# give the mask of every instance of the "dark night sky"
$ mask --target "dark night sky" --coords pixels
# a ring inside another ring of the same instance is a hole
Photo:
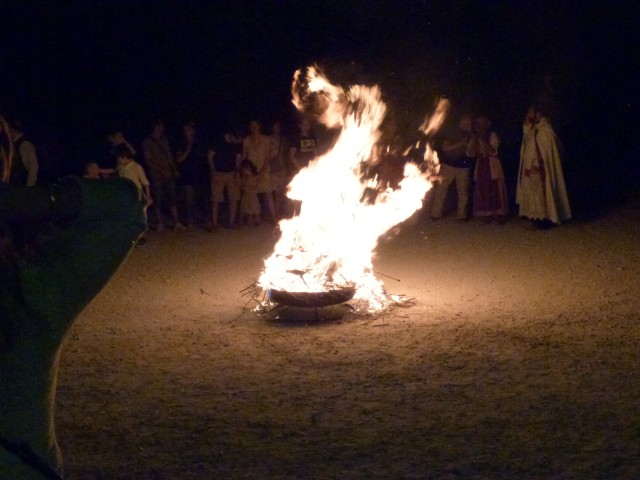
[[[543,77],[550,75],[559,107],[558,129],[575,145],[598,137],[604,150],[614,144],[622,156],[628,148],[636,150],[632,121],[637,105],[638,48],[635,34],[640,20],[635,2],[447,1],[292,1],[110,1],[2,2],[0,57],[3,66],[0,87],[0,112],[70,139],[100,135],[116,120],[140,127],[157,114],[176,121],[189,115],[218,128],[228,123],[243,124],[253,115],[263,119],[292,115],[289,87],[294,70],[318,61],[341,82],[378,82],[402,126],[420,119],[437,94],[445,93],[459,106],[489,113],[507,136],[516,135],[527,104],[540,89]]]

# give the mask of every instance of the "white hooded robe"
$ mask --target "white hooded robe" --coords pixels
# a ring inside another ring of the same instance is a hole
[[[551,125],[546,118],[542,118],[539,122],[532,126],[525,124],[523,128],[524,132],[520,155],[520,163],[516,196],[516,202],[519,206],[519,215],[535,220],[547,219],[558,224],[571,218],[571,211],[563,174],[557,137]]]

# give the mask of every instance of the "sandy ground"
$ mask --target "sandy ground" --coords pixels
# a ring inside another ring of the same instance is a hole
[[[376,269],[401,281],[382,277],[389,291],[417,298],[416,305],[372,317],[347,316],[333,321],[273,321],[248,311],[241,291],[255,280],[276,239],[273,229],[266,226],[211,234],[203,230],[149,233],[147,246],[136,248],[120,271],[77,321],[63,348],[57,404],[57,431],[69,479],[515,479],[640,478],[640,298],[640,206],[634,201],[589,221],[575,222],[549,231],[529,231],[524,221],[515,219],[504,225],[415,219],[377,249]]]

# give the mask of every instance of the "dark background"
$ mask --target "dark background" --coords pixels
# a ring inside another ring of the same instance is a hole
[[[448,95],[457,109],[488,114],[503,139],[503,164],[510,175],[517,167],[522,118],[530,101],[543,92],[555,105],[554,125],[567,150],[565,167],[574,199],[590,208],[623,198],[637,186],[637,119],[639,50],[636,38],[640,17],[636,2],[448,1],[216,1],[2,2],[0,53],[0,114],[20,119],[29,133],[58,144],[59,171],[81,159],[115,122],[123,126],[127,135],[137,142],[146,134],[149,121],[161,115],[175,135],[182,120],[192,117],[213,133],[232,124],[244,126],[251,117],[267,121],[280,116],[291,124],[296,116],[290,101],[290,86],[294,70],[316,62],[323,66],[331,78],[344,84],[359,82],[379,84],[402,134],[409,140],[438,95]]]

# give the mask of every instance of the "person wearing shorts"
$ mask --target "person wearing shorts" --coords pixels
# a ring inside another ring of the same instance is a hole
[[[240,169],[241,151],[240,152],[241,145],[231,133],[225,133],[223,140],[216,146],[209,149],[207,156],[210,168],[211,186],[211,231],[215,230],[219,225],[219,220],[220,204],[225,201],[225,192],[229,202],[229,219],[227,224],[230,229],[236,226],[238,204],[240,197],[240,191],[238,185],[238,174]]]

